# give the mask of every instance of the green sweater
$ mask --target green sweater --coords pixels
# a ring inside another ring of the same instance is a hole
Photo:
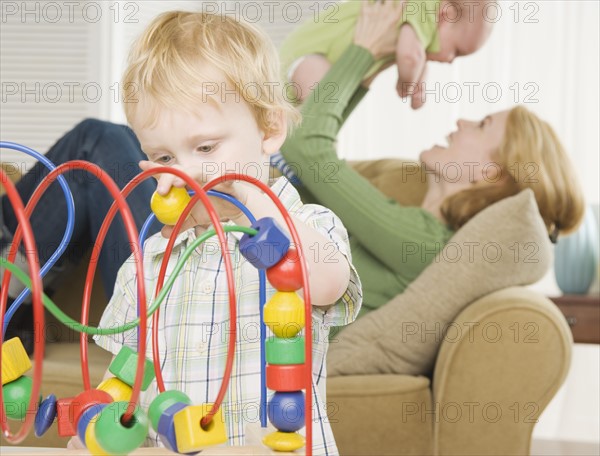
[[[453,232],[429,212],[419,207],[403,206],[383,194],[349,166],[345,161],[338,159],[335,148],[336,138],[344,122],[367,91],[360,84],[374,61],[372,54],[364,48],[351,44],[302,106],[303,123],[284,144],[281,151],[286,161],[296,170],[304,186],[300,191],[304,202],[317,202],[333,210],[341,219],[349,232],[353,261],[363,284],[363,305],[361,314],[378,308],[403,291],[431,262],[452,236]]]

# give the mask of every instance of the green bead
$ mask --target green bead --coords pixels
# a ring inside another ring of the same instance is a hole
[[[284,365],[293,364],[303,364],[305,360],[305,356],[304,337],[297,337],[289,338],[269,337],[265,345],[267,363],[272,364]]]
[[[15,420],[22,420],[27,415],[27,408],[31,397],[33,382],[30,377],[22,376],[11,382],[6,384],[2,387],[3,399],[7,418]]]
[[[111,363],[109,367],[109,371],[123,382],[133,387],[137,370],[137,364],[138,354],[130,348],[123,345],[120,351]],[[154,378],[154,367],[151,361],[146,359],[145,364],[141,390],[145,391],[148,387]]]
[[[95,424],[94,431],[97,441],[101,448],[107,452],[113,454],[126,454],[131,452],[141,446],[148,434],[149,422],[147,416],[140,407],[136,407],[135,411],[130,423],[124,424],[121,421],[129,403],[124,401],[111,403],[102,409]]]
[[[189,405],[193,404],[191,400],[185,393],[175,390],[169,390],[159,394],[152,402],[148,410],[148,414],[153,428],[158,433],[158,425],[160,418],[168,408],[176,403],[184,403]]]

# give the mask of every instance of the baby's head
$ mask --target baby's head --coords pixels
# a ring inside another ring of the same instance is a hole
[[[495,9],[488,11],[489,5],[496,2],[492,0],[466,1],[449,0],[441,1],[438,17],[438,30],[440,46],[439,52],[427,54],[427,60],[450,63],[456,58],[472,54],[482,47],[491,33],[493,23],[487,16],[497,13]]]
[[[178,165],[185,169],[189,166],[202,165],[209,161],[227,169],[220,172],[229,171],[244,172],[243,166],[263,160],[264,156],[277,151],[287,134],[287,125],[299,120],[299,114],[285,98],[283,88],[279,81],[279,60],[274,46],[268,37],[257,28],[228,17],[202,13],[174,11],[162,14],[151,23],[132,47],[123,80],[125,113],[150,160],[166,166]]]

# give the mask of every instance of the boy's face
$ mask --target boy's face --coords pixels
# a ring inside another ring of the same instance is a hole
[[[149,160],[162,166],[177,167],[196,179],[201,175],[202,184],[229,172],[247,174],[264,182],[268,181],[269,165],[269,155],[276,152],[285,138],[285,124],[282,132],[267,137],[259,128],[249,105],[240,97],[231,92],[212,96],[213,102],[208,100],[199,100],[193,114],[183,109],[162,109],[154,125],[146,126],[132,125]],[[138,109],[143,110],[143,104]]]

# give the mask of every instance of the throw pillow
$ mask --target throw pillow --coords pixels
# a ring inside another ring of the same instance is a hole
[[[514,196],[503,199],[480,212],[456,233],[428,268],[402,293],[380,308],[364,316],[340,332],[331,342],[328,355],[328,375],[402,374],[413,375],[427,374],[431,372],[446,327],[468,304],[485,295],[506,287],[531,284],[543,277],[552,261],[552,248],[532,191],[527,189]]]

